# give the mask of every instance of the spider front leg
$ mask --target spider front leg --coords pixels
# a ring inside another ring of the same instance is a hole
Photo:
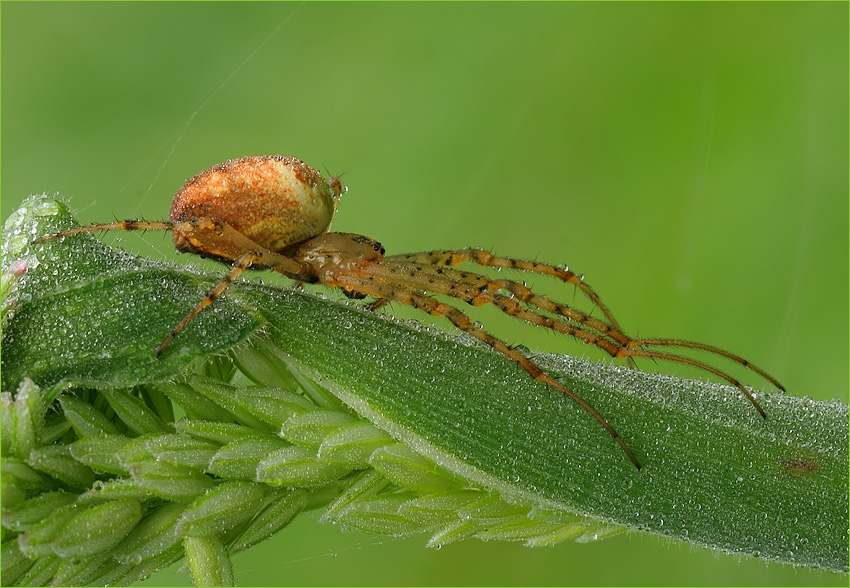
[[[521,260],[498,256],[479,248],[467,248],[458,250],[438,250],[418,253],[394,255],[386,257],[385,261],[402,262],[412,262],[420,264],[441,265],[455,266],[465,261],[473,262],[486,267],[490,267],[514,269],[552,276],[578,287],[583,293],[604,315],[612,327],[617,330],[621,330],[617,321],[598,295],[580,276],[566,269],[529,260]]]

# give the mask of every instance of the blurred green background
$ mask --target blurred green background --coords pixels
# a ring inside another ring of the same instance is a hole
[[[2,218],[6,218],[28,194],[44,192],[67,195],[84,223],[131,217],[166,218],[171,196],[186,178],[223,159],[250,154],[288,153],[338,175],[350,186],[333,228],[379,238],[391,253],[479,245],[506,255],[562,263],[584,273],[628,331],[637,335],[679,337],[723,346],[750,359],[778,377],[792,394],[848,401],[848,7],[846,3],[426,3],[2,3]],[[411,584],[428,585],[845,585],[847,577],[733,557],[647,535],[631,534],[595,543],[534,550],[512,544],[469,541],[429,551],[423,537],[392,539],[345,532],[305,516],[282,534],[235,560],[241,585]],[[602,353],[484,311],[475,316],[510,342],[605,360]],[[196,263],[196,258],[176,257],[167,236],[124,234],[104,238],[149,256]],[[582,297],[539,278],[530,282],[569,303]],[[187,584],[188,576],[170,569],[151,578],[151,585]],[[702,378],[698,372],[648,364],[640,367]],[[756,387],[765,387],[756,376],[739,374]]]

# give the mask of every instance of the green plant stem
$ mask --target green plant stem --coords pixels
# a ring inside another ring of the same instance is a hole
[[[235,348],[236,366],[254,374],[254,380],[310,377],[299,384],[307,390],[312,380],[378,428],[473,487],[496,492],[502,499],[539,513],[566,511],[618,526],[650,532],[730,552],[840,572],[848,568],[848,410],[845,404],[760,392],[756,393],[769,418],[763,421],[735,388],[593,363],[564,356],[535,355],[533,359],[598,409],[617,429],[645,467],[638,472],[604,430],[580,408],[486,347],[433,329],[396,321],[349,303],[332,302],[306,293],[241,280],[185,329],[160,359],[153,355],[163,337],[218,278],[143,260],[107,247],[87,234],[31,246],[32,239],[76,224],[64,204],[40,196],[27,201],[4,229],[3,267],[22,257],[29,267],[12,296],[17,298],[3,336],[3,390],[15,391],[27,377],[49,392],[47,402],[65,386],[112,388],[169,381],[213,355]],[[242,358],[264,358],[265,364],[240,365]]]

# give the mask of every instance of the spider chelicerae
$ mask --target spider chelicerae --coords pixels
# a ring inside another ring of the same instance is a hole
[[[723,371],[689,357],[657,350],[666,347],[690,348],[716,354],[752,370],[780,389],[785,390],[777,380],[742,357],[709,345],[673,339],[633,338],[625,334],[598,295],[577,274],[558,266],[497,256],[481,249],[442,250],[386,256],[383,246],[372,238],[356,234],[328,232],[340,197],[345,189],[338,177],[324,179],[321,174],[295,157],[275,156],[244,157],[220,163],[189,179],[174,196],[168,221],[127,220],[87,225],[39,238],[36,243],[59,237],[100,230],[172,230],[176,249],[209,257],[231,266],[229,271],[167,335],[155,353],[159,356],[195,315],[214,302],[246,268],[271,269],[297,281],[339,287],[349,298],[375,297],[372,309],[392,300],[447,319],[459,329],[480,340],[522,367],[531,377],[563,393],[593,417],[609,433],[639,470],[640,463],[614,428],[590,404],[539,367],[524,352],[508,344],[474,323],[464,312],[433,297],[440,294],[476,306],[490,304],[509,315],[595,345],[616,358],[650,358],[680,362],[714,374],[738,388],[764,418],[766,413],[748,390],[738,380]],[[537,294],[518,280],[496,279],[452,267],[464,262],[548,275],[576,286],[606,318],[599,318]]]

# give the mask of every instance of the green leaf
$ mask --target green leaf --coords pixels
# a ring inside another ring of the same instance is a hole
[[[105,482],[101,480],[97,480],[90,490],[80,496],[80,503],[93,502],[102,502],[114,500],[147,500],[153,498],[154,494],[142,487],[134,480],[130,478],[115,478]],[[205,490],[208,486],[203,487]]]
[[[399,486],[415,489],[424,493],[430,493],[453,489],[457,484],[448,476],[446,472],[429,460],[414,452],[405,445],[397,443],[383,446],[370,455],[369,464]]]
[[[115,565],[111,560],[109,551],[104,551],[95,556],[78,558],[74,557],[64,558],[61,565],[52,579],[52,584],[58,586],[76,586],[85,585],[90,577],[97,574],[99,570],[106,566]]]
[[[129,470],[137,486],[143,490],[166,500],[177,501],[189,500],[213,487],[215,482],[202,473],[156,461],[151,455],[149,460],[133,463]]]
[[[109,404],[122,421],[135,433],[141,435],[152,433],[166,432],[167,428],[155,412],[146,406],[145,402],[130,389],[104,389],[102,392]]]
[[[38,558],[35,561],[22,577],[17,580],[17,585],[24,586],[48,586],[64,560],[53,554],[49,554]]]
[[[317,449],[327,437],[340,429],[358,421],[352,415],[334,410],[314,410],[307,413],[294,416],[285,421],[281,429],[281,436],[285,439],[294,443]]]
[[[24,500],[29,492],[39,490],[49,489],[48,482],[43,476],[20,459],[9,457],[3,457],[0,465],[2,488],[2,504],[5,509]]]
[[[33,561],[24,555],[21,551],[17,540],[3,541],[2,548],[2,553],[0,553],[0,561],[3,585],[7,586],[16,584],[18,580],[32,565]]]
[[[198,358],[227,349],[253,331],[261,323],[257,312],[229,303],[226,297],[189,326],[189,334],[157,359],[156,352],[164,337],[206,292],[210,283],[209,278],[192,271],[178,271],[114,250],[87,236],[61,239],[32,246],[33,239],[77,225],[65,205],[49,197],[38,196],[30,198],[8,218],[3,230],[2,263],[4,269],[17,259],[27,259],[28,271],[19,279],[16,291],[9,294],[17,298],[8,326],[3,331],[3,351],[2,389],[11,392],[26,375],[38,383],[70,380],[130,387],[142,382],[165,381]]]
[[[337,303],[302,292],[241,280],[187,326],[159,359],[154,352],[173,327],[220,277],[141,259],[107,247],[88,234],[30,245],[32,239],[76,224],[65,206],[47,197],[30,198],[8,221],[3,234],[3,265],[26,258],[28,268],[11,293],[17,299],[3,331],[2,390],[15,390],[27,376],[49,393],[62,383],[116,389],[167,381],[182,375],[190,386],[226,408],[243,424],[195,422],[179,429],[201,439],[225,439],[249,428],[269,432],[270,423],[256,416],[257,403],[227,396],[241,387],[198,379],[191,372],[202,358],[229,350],[246,377],[267,387],[301,387],[309,397],[337,409],[323,387],[377,427],[468,486],[489,491],[493,501],[464,508],[468,518],[439,527],[433,518],[434,543],[475,535],[544,544],[579,533],[576,523],[534,519],[534,513],[566,511],[591,521],[581,537],[601,536],[617,527],[638,529],[726,551],[837,571],[848,569],[848,409],[844,404],[755,391],[769,418],[763,421],[735,388],[588,362],[564,356],[533,355],[536,362],[597,408],[617,429],[645,467],[637,472],[607,433],[577,405],[527,376],[518,366],[468,338],[390,319],[348,303]],[[418,529],[406,515],[421,496],[413,492],[389,497],[378,493],[341,510],[340,516],[358,517],[363,526],[396,534]],[[295,446],[269,454],[265,471],[271,483],[285,483],[303,465],[295,480],[309,484],[307,468],[326,467],[313,452]]]
[[[125,463],[131,463],[135,461],[134,455],[142,454],[144,458],[152,457],[159,462],[188,469],[204,470],[219,448],[215,445],[202,441],[175,434],[155,435],[137,439],[123,449],[121,456]]]
[[[66,396],[59,399],[60,404],[66,418],[70,422],[78,437],[83,438],[91,436],[117,434],[118,430],[112,422],[101,412],[88,403],[75,397]]]
[[[369,466],[370,458],[376,450],[392,442],[392,438],[384,432],[368,422],[358,422],[341,428],[324,439],[318,449],[318,456],[319,460],[358,469],[363,469]]]
[[[179,432],[189,435],[196,438],[222,444],[222,445],[250,438],[254,438],[258,436],[266,436],[249,427],[235,423],[229,423],[211,422],[188,420],[182,420],[175,423],[175,429]]]
[[[19,544],[22,552],[29,557],[51,554],[53,550],[53,542],[67,523],[79,512],[77,504],[72,503],[56,509],[27,532],[19,536]]]
[[[19,387],[15,400],[12,439],[13,452],[20,457],[27,457],[37,447],[42,428],[45,409],[40,392],[30,379],[25,379]]]

